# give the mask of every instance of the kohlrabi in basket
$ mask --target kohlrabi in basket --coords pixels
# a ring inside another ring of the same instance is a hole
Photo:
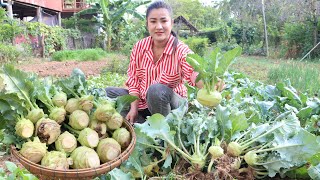
[[[224,53],[222,53],[220,48],[217,48],[210,54],[209,59],[200,56],[196,54],[189,54],[187,57],[187,61],[199,74],[196,81],[203,80],[204,87],[198,91],[197,96],[197,100],[203,105],[209,107],[216,107],[222,101],[222,97],[219,91],[222,90],[219,88],[214,88],[219,81],[222,82],[223,76],[230,64],[234,61],[237,56],[241,55],[242,50],[239,46],[235,48]]]

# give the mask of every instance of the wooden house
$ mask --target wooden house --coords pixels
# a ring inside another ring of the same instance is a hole
[[[48,24],[49,19],[56,19],[57,23],[53,25],[61,25],[61,18],[68,17],[72,16],[73,14],[89,7],[85,0],[1,0],[0,5],[3,7],[7,8],[8,13],[10,17],[14,17],[18,18],[23,19],[27,17],[34,17],[35,21],[43,22]]]

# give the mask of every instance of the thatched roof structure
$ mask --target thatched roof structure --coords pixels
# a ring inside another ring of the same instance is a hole
[[[195,27],[187,20],[182,16],[180,16],[174,19],[174,23],[177,28],[177,32],[178,34],[180,29],[181,31],[182,27],[189,29],[192,34],[195,33],[199,32],[199,30]]]

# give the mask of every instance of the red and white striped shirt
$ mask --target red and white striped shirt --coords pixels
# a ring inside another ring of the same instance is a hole
[[[126,83],[130,94],[138,94],[140,99],[138,105],[138,109],[147,109],[146,97],[147,91],[151,84],[159,83],[167,85],[175,91],[175,92],[183,97],[187,97],[187,89],[184,84],[185,81],[192,86],[195,86],[195,80],[198,74],[193,69],[186,61],[186,57],[188,53],[192,53],[188,46],[179,41],[179,42],[174,53],[173,52],[173,44],[175,37],[171,35],[162,55],[158,61],[154,62],[153,58],[152,43],[153,41],[151,36],[145,38],[137,42],[133,48],[130,58],[130,62],[129,67],[127,72],[128,76]]]

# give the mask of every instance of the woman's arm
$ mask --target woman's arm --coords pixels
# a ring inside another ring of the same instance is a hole
[[[138,79],[136,73],[136,64],[135,62],[137,57],[136,54],[137,54],[136,50],[136,46],[135,45],[130,56],[130,62],[127,73],[128,78],[125,84],[128,88],[129,92],[130,95],[137,96],[139,99],[139,92],[140,94],[139,85]],[[129,122],[134,123],[136,116],[137,118],[138,112],[138,104],[139,100],[137,100],[131,103],[131,105],[130,110],[127,115],[126,118]]]

